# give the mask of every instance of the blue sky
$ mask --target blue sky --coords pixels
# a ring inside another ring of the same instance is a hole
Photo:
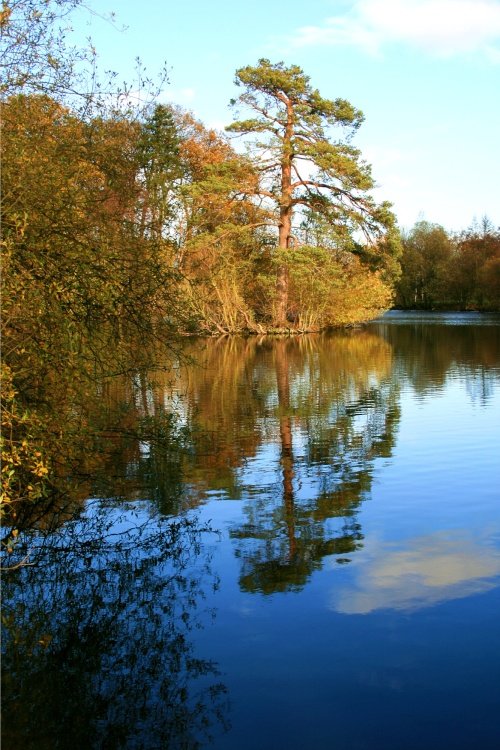
[[[371,165],[378,184],[375,197],[392,201],[401,227],[409,228],[420,218],[441,224],[448,230],[461,230],[486,214],[500,226],[500,0],[259,0],[245,3],[226,0],[114,0],[92,0],[87,4],[99,13],[116,12],[115,26],[84,14],[75,19],[77,33],[90,34],[98,51],[101,67],[116,70],[121,78],[133,81],[134,60],[138,55],[153,75],[167,62],[170,82],[162,97],[191,109],[205,124],[221,128],[233,120],[228,101],[235,95],[234,74],[236,68],[255,63],[261,57],[301,66],[325,98],[345,97],[364,112],[366,119],[354,141]]]

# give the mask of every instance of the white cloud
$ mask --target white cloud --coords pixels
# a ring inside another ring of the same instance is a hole
[[[300,28],[289,42],[297,47],[341,44],[358,46],[369,52],[377,54],[386,43],[397,42],[406,43],[438,55],[450,55],[469,52],[482,51],[492,62],[500,56],[500,0],[356,0],[348,14],[328,18],[322,26],[308,26]]]

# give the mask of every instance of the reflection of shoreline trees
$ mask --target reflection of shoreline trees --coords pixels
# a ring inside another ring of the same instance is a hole
[[[184,434],[171,410],[167,410],[152,386],[146,370],[131,370],[118,377],[104,378],[87,390],[80,434],[55,466],[58,482],[51,486],[51,492],[42,492],[28,502],[24,500],[10,504],[4,519],[5,536],[2,540],[2,566],[10,567],[14,537],[30,529],[55,530],[82,512],[86,498],[90,496],[109,497],[124,497],[135,500],[153,496],[158,505],[170,513],[178,511],[178,498],[182,495],[179,468],[179,458],[184,442]],[[154,445],[153,459],[156,464],[145,466],[141,459],[145,446]],[[164,380],[169,378],[168,372],[161,372],[157,375]],[[157,486],[157,477],[162,477],[163,485]]]
[[[252,589],[270,591],[303,586],[312,571],[321,566],[323,558],[334,554],[341,563],[360,546],[362,536],[355,510],[370,491],[373,459],[391,454],[398,418],[397,385],[391,384],[392,349],[381,338],[360,330],[356,332],[283,339],[209,340],[193,342],[185,351],[196,359],[197,367],[180,367],[173,391],[158,383],[161,395],[151,393],[147,403],[166,402],[177,393],[183,406],[186,440],[177,465],[184,490],[183,504],[194,505],[216,491],[231,499],[253,497],[245,506],[249,522],[230,533],[238,542],[237,554],[243,558],[242,586]],[[270,449],[272,454],[262,470],[268,475],[269,492],[253,491],[249,484],[251,462]],[[151,455],[141,457],[142,462],[150,462],[157,448],[151,445]],[[280,491],[276,493],[276,470],[278,466]],[[164,484],[157,476],[157,486]]]
[[[399,377],[410,381],[417,393],[424,394],[444,385],[449,377],[459,377],[465,380],[471,397],[481,400],[487,399],[491,393],[500,363],[500,327],[496,325],[481,325],[483,318],[478,319],[478,325],[458,324],[450,325],[427,319],[423,322],[407,318],[396,324],[380,322],[372,324],[371,329],[385,339],[392,347]]]
[[[102,460],[101,479],[91,487],[96,495],[152,499],[162,513],[172,514],[197,505],[213,495],[235,499],[253,498],[245,507],[249,515],[248,527],[232,530],[242,549],[249,546],[252,535],[274,548],[263,558],[285,577],[291,573],[292,559],[304,562],[304,577],[329,554],[345,560],[360,541],[360,531],[355,524],[355,509],[370,492],[372,460],[391,454],[398,417],[397,388],[408,377],[418,392],[441,385],[450,374],[462,374],[481,398],[487,396],[490,369],[498,362],[499,334],[497,326],[387,325],[381,322],[370,330],[283,339],[255,338],[187,341],[184,360],[165,373],[156,373],[151,383],[141,374],[127,378],[119,389],[114,381],[101,395],[103,432],[109,439]],[[250,487],[252,465],[265,455],[263,479],[269,489],[264,495],[261,487]],[[281,467],[279,500],[275,497],[277,464]]]
[[[382,339],[364,331],[272,340],[265,338],[193,341],[186,346],[184,354],[197,360],[194,367],[185,362],[174,368],[176,378],[158,373],[155,384],[128,384],[128,401],[133,404],[129,443],[126,430],[117,441],[113,465],[125,497],[150,497],[162,512],[171,514],[204,501],[215,493],[236,500],[252,495],[252,501],[244,506],[251,519],[247,525],[231,533],[245,546],[250,538],[258,539],[262,547],[254,560],[263,576],[273,579],[256,587],[302,585],[326,555],[337,555],[342,562],[359,546],[362,536],[354,511],[370,491],[373,458],[390,455],[398,418],[397,385],[391,385],[392,349]],[[268,451],[272,451],[263,468],[271,493],[264,494],[249,487],[251,463]],[[139,442],[132,428],[135,423],[158,424],[159,417],[166,420],[164,436],[158,429]],[[280,466],[280,492],[276,495],[276,469]],[[177,421],[167,415],[177,408]]]
[[[185,345],[185,359],[148,380],[140,371],[102,386],[99,434],[106,440],[88,476],[83,476],[78,498],[66,508],[54,507],[54,518],[36,518],[36,532],[23,531],[11,557],[12,564],[23,558],[23,545],[31,538],[33,566],[9,572],[4,582],[4,748],[137,747],[195,747],[205,741],[204,721],[214,726],[223,719],[224,693],[213,664],[197,657],[189,631],[201,619],[195,614],[213,578],[207,566],[200,529],[187,521],[163,520],[214,495],[243,502],[244,519],[229,531],[241,566],[240,585],[244,591],[268,593],[300,590],[322,565],[348,562],[364,542],[358,511],[371,492],[374,461],[392,454],[399,417],[399,388],[410,381],[423,394],[457,373],[473,384],[481,373],[484,396],[498,371],[499,326],[430,326],[376,324],[369,330],[280,339],[191,340]],[[88,495],[133,500],[124,506],[113,500],[83,504]],[[152,500],[159,517],[145,516]],[[187,363],[190,356],[198,361],[194,368]]]
[[[281,449],[281,460],[283,480],[283,492],[284,514],[289,547],[288,554],[288,560],[293,560],[297,554],[295,528],[295,514],[293,484],[294,468],[292,425],[292,420],[290,412],[290,394],[289,371],[286,353],[286,342],[278,341],[275,348],[275,360],[276,380],[279,410],[279,426]]]
[[[207,531],[191,519],[167,523],[146,513],[145,505],[105,507],[97,501],[89,504],[82,519],[68,523],[56,536],[32,537],[34,567],[25,567],[10,573],[3,585],[3,747],[8,748],[131,748],[199,748],[209,743],[211,730],[225,723],[225,688],[219,680],[216,665],[196,655],[190,631],[199,625],[204,590],[217,584],[202,544]],[[14,554],[23,555],[18,547]]]
[[[204,340],[191,343],[184,352],[197,360],[197,367],[179,366],[173,389],[157,382],[160,395],[151,393],[147,403],[167,403],[178,397],[183,409],[185,440],[177,465],[185,503],[193,507],[215,491],[230,499],[253,497],[245,506],[250,522],[231,534],[240,540],[239,555],[250,539],[259,540],[260,548],[254,559],[256,580],[262,575],[266,581],[253,582],[258,589],[303,584],[326,555],[337,555],[340,562],[358,547],[362,537],[354,510],[370,491],[372,461],[377,457],[390,455],[398,418],[397,385],[391,385],[392,349],[380,338],[361,330],[356,332],[273,340],[263,339]],[[249,467],[264,452],[279,449],[279,455],[270,458],[262,470],[269,474],[270,495],[251,489]],[[152,443],[148,455],[141,458],[142,463],[150,462],[156,449]],[[280,467],[280,491],[276,500],[276,466]],[[164,483],[156,477],[157,486]]]

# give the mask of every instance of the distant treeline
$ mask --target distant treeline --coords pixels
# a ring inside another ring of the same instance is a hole
[[[401,258],[401,276],[396,285],[395,307],[407,309],[441,309],[495,311],[500,310],[500,229],[495,227],[485,216],[480,222],[475,222],[467,229],[459,233],[447,233],[443,227],[423,221],[418,222],[411,231],[402,236],[403,252]]]

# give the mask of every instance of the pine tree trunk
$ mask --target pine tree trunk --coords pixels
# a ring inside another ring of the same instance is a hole
[[[276,325],[279,327],[286,327],[288,322],[287,317],[289,282],[288,269],[286,265],[279,265],[277,271],[276,290],[277,294],[276,317]],[[291,218],[283,207],[280,212],[281,216],[281,221],[279,229],[279,246],[280,250],[285,250],[289,247],[291,224]]]
[[[283,143],[283,152],[281,164],[281,190],[279,236],[278,246],[280,250],[287,250],[290,245],[293,206],[292,201],[292,148],[291,144],[293,132],[293,108],[291,102],[287,102],[287,123]],[[276,291],[277,295],[276,314],[276,326],[285,328],[288,324],[287,318],[289,285],[289,277],[287,265],[279,265],[277,272]]]

